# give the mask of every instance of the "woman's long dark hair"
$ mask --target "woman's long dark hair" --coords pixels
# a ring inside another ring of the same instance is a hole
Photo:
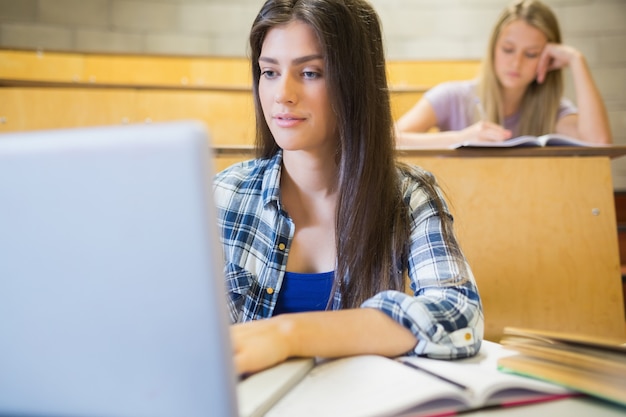
[[[310,25],[318,38],[325,61],[325,76],[333,110],[336,116],[339,136],[337,153],[339,194],[336,217],[336,242],[337,264],[335,284],[341,291],[343,308],[357,307],[366,299],[383,290],[404,290],[403,272],[406,266],[409,220],[395,160],[395,145],[380,21],[373,8],[364,0],[267,0],[253,23],[250,38],[253,90],[256,113],[256,145],[258,157],[269,158],[279,150],[263,115],[258,92],[260,73],[258,61],[266,34],[272,28],[297,20]],[[420,172],[414,172],[425,185],[428,193],[436,193],[433,178]],[[444,215],[446,224],[450,219]]]

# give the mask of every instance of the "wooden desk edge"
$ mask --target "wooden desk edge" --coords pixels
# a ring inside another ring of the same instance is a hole
[[[626,145],[613,145],[611,146],[587,147],[528,147],[506,148],[491,148],[487,149],[477,148],[450,149],[432,148],[414,148],[402,147],[397,149],[398,156],[403,157],[456,157],[463,158],[486,157],[593,157],[604,156],[614,159],[626,155]],[[253,147],[249,145],[228,146],[224,145],[216,145],[212,147],[216,156],[229,156],[240,155],[253,156],[255,152]]]

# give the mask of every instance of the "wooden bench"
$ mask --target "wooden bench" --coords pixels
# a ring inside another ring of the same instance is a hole
[[[254,115],[249,77],[249,61],[244,58],[109,55],[6,50],[0,50],[0,132],[131,123],[153,122],[180,119],[197,119],[203,121],[211,132],[215,146],[251,145],[254,135]],[[469,79],[477,73],[478,61],[446,61],[428,62],[390,61],[388,68],[393,114],[396,118],[408,110],[430,86],[449,79]]]

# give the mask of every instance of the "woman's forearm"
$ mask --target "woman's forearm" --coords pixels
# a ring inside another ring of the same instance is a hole
[[[413,334],[380,311],[369,308],[321,312],[311,312],[281,315],[272,318],[233,325],[231,329],[231,338],[233,346],[235,367],[240,374],[258,371],[279,363],[290,357],[324,357],[331,358],[361,354],[377,354],[387,356],[396,356],[406,353],[416,346],[417,340]]]
[[[612,143],[612,138],[608,116],[603,100],[596,86],[586,62],[585,57],[581,54],[569,63],[576,92],[577,102],[579,112],[578,117],[578,131],[581,139],[593,143]]]
[[[338,357],[359,354],[377,354],[387,356],[395,356],[403,354],[411,350],[417,344],[417,340],[413,334],[379,310],[368,308],[360,308],[326,312],[314,312],[279,316],[275,319],[280,321],[291,343],[290,349],[290,356],[309,356]]]

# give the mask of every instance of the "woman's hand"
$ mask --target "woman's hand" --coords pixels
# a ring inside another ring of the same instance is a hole
[[[602,97],[594,81],[584,55],[576,49],[567,45],[548,43],[541,54],[537,68],[537,83],[543,83],[549,71],[566,67],[570,69],[577,100],[578,112],[561,118],[557,122],[555,131],[590,143],[607,144],[612,143],[612,134],[607,111]]]
[[[541,83],[545,80],[546,74],[550,71],[560,69],[570,65],[575,60],[580,59],[581,53],[574,48],[566,45],[553,43],[548,43],[544,48],[538,62],[537,69],[537,82]]]
[[[290,355],[289,328],[289,324],[280,320],[280,315],[276,318],[273,318],[232,325],[231,328],[231,339],[234,352],[234,359],[236,371],[240,374],[259,371],[279,363],[287,359]]]
[[[510,130],[506,129],[499,125],[488,121],[480,121],[460,131],[461,142],[469,141],[488,142],[501,142],[511,138],[513,133]]]

